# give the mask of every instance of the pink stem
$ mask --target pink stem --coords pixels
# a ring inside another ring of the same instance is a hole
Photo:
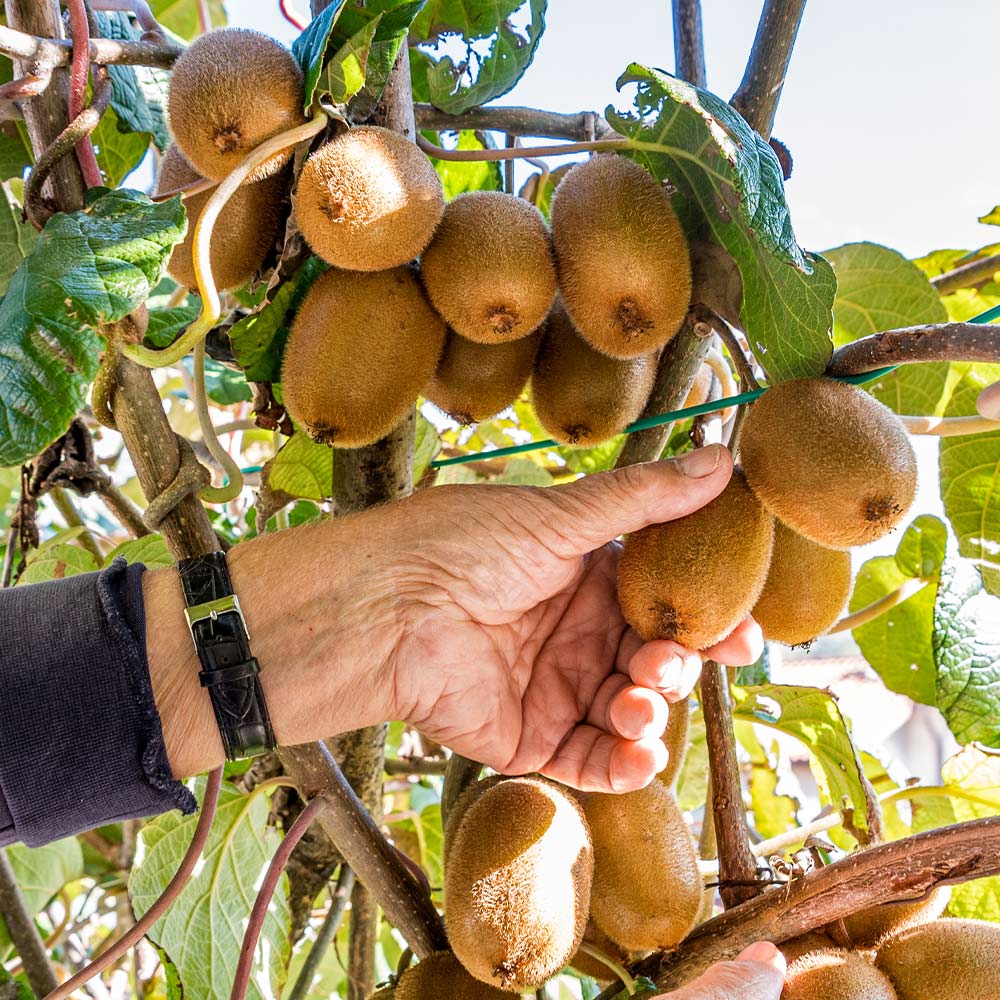
[[[285,19],[300,31],[304,30],[307,25],[299,19],[291,8],[289,0],[279,0],[279,7],[281,12]]]
[[[67,0],[73,44],[70,74],[69,107],[69,117],[71,121],[77,118],[84,109],[87,83],[90,69],[90,59],[89,55],[90,39],[88,15],[84,0]],[[104,181],[98,164],[91,139],[88,135],[81,139],[76,148],[76,154],[87,188],[103,185]]]
[[[43,1000],[63,1000],[120,959],[125,953],[142,939],[146,933],[178,896],[190,879],[207,843],[215,814],[222,783],[223,771],[221,767],[209,773],[198,823],[190,845],[177,871],[165,890],[138,922],[127,932],[102,951],[100,955],[82,970],[46,996]]]
[[[252,909],[248,925],[244,936],[230,1000],[245,1000],[252,970],[253,959],[269,906],[281,876],[293,851],[325,803],[323,796],[317,796],[305,807],[286,834],[272,859]]]

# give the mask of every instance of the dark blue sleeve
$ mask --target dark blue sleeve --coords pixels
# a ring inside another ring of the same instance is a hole
[[[196,803],[189,791],[172,777],[151,686],[145,650],[146,630],[141,587],[142,565],[127,566],[120,559],[104,571],[0,591],[0,846],[18,839],[31,847],[110,822],[156,814],[175,808],[193,812]]]

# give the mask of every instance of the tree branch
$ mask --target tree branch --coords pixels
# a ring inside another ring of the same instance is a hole
[[[675,65],[675,72],[678,77],[687,81],[700,88],[707,87],[707,80],[702,23],[701,0],[672,0]]]
[[[43,997],[57,988],[58,982],[47,955],[45,945],[35,925],[32,914],[29,912],[18,882],[4,850],[0,848],[0,912],[21,962],[31,988],[38,997]]]
[[[807,0],[765,0],[757,31],[743,78],[730,103],[765,140],[769,139],[795,40]]]
[[[954,884],[1000,874],[1000,816],[941,828],[867,849],[735,907],[697,927],[673,952],[649,955],[629,971],[650,976],[662,990],[683,986],[716,962],[732,959],[745,947],[760,939],[782,942],[848,916],[861,909],[891,901],[922,898],[939,885]],[[610,1000],[617,995],[615,986],[601,993],[599,1000]]]
[[[939,294],[944,295],[960,289],[970,288],[984,282],[992,279],[996,272],[1000,270],[1000,254],[995,254],[980,260],[976,260],[929,279]]]
[[[17,23],[23,30],[16,30],[14,26],[0,26],[0,53],[31,64],[38,70],[47,71],[70,64],[72,57],[72,43],[61,38],[58,34],[48,35],[45,30],[28,23]],[[94,38],[89,43],[90,62],[100,65],[141,65],[170,68],[184,49],[168,41],[134,41]]]
[[[827,375],[844,376],[864,373],[889,366],[938,361],[1000,362],[1000,330],[988,324],[949,323],[936,325],[923,325],[881,332],[850,343],[835,351],[827,368]]]
[[[596,140],[621,138],[603,117],[595,112],[585,111],[572,114],[564,114],[520,106],[490,106],[473,109],[460,115],[447,114],[428,104],[418,103],[413,106],[416,127],[423,131],[450,131],[473,130],[503,132],[511,136],[548,138],[588,142]]]
[[[704,665],[701,677],[701,692],[713,795],[711,803],[714,819],[719,861],[720,894],[727,909],[754,897],[763,887],[757,888],[757,862],[751,849],[728,692],[726,668],[708,659]]]

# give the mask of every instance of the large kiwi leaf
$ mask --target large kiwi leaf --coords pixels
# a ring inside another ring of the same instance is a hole
[[[618,81],[619,88],[636,83],[635,112],[606,111],[610,123],[630,141],[626,153],[678,191],[674,203],[688,238],[720,244],[732,256],[742,276],[743,290],[740,319],[757,359],[773,382],[823,373],[832,352],[831,330],[836,281],[830,264],[820,256],[803,251],[794,238],[780,167],[774,152],[735,110],[717,96],[656,70],[633,63]]]
[[[87,387],[96,375],[103,341],[96,328],[123,318],[144,302],[163,275],[172,248],[186,233],[185,213],[179,196],[157,205],[138,191],[94,189],[84,210],[54,214],[13,276],[0,308],[0,466],[14,466],[29,459],[62,434],[85,401]]]
[[[512,89],[530,65],[544,30],[547,0],[429,0],[412,27],[411,40],[424,43],[410,50],[414,93],[417,100],[428,100],[437,108],[451,114],[458,114],[491,101]],[[437,55],[439,41],[456,38],[470,48],[477,42],[473,57],[459,65],[447,54]],[[385,6],[394,0],[377,0],[376,6]]]

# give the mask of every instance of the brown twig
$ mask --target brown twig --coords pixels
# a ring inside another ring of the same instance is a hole
[[[827,368],[827,375],[843,376],[863,373],[894,365],[940,361],[1000,362],[1000,330],[988,324],[948,323],[949,324],[915,326],[877,333],[848,344],[835,351]]]
[[[502,132],[513,136],[585,141],[616,138],[618,134],[603,117],[594,112],[580,112],[573,114],[564,114],[526,107],[514,106],[498,107],[490,106],[473,109],[460,115],[447,114],[429,104],[416,103],[413,108],[417,128],[427,131],[454,131],[469,130]]]
[[[699,315],[703,316],[710,327],[722,340],[739,374],[741,392],[753,391],[760,388],[753,366],[738,338],[732,328],[723,320],[705,307],[701,307]]]
[[[87,529],[81,516],[66,491],[60,487],[55,487],[48,491],[55,505],[69,529],[78,528],[83,529],[79,535],[79,541],[82,547],[90,553],[99,567],[103,564],[104,554],[92,533]]]
[[[38,996],[43,996],[57,988],[58,984],[54,970],[47,956],[45,944],[34,922],[33,916],[28,909],[15,874],[4,851],[0,849],[0,912],[21,962],[32,991]]]
[[[458,754],[453,754],[448,760],[443,788],[441,804],[442,824],[446,825],[450,815],[460,797],[468,787],[477,781],[483,768],[483,764]]]
[[[624,148],[629,144],[627,139],[609,139],[581,142],[570,142],[563,144],[520,148],[486,149],[447,149],[430,141],[418,134],[415,142],[425,153],[437,159],[459,162],[488,162],[505,161],[571,154],[588,151],[616,150]]]
[[[765,140],[769,139],[794,44],[807,0],[765,0],[758,27],[743,78],[730,103]]]
[[[761,891],[752,884],[757,880],[757,862],[751,849],[730,704],[726,668],[708,659],[704,665],[701,677],[701,692],[713,793],[712,808],[718,849],[720,893],[727,909],[754,897]]]
[[[701,0],[672,0],[675,70],[677,76],[700,88],[707,87],[707,78],[702,23]]]
[[[387,758],[384,763],[384,768],[386,773],[393,776],[404,775],[417,775],[440,776],[444,775],[446,770],[448,761],[444,758],[410,757],[402,757],[398,758]]]
[[[675,989],[691,981],[716,962],[732,959],[744,948],[762,938],[780,943],[852,914],[861,909],[891,901],[923,898],[938,885],[956,884],[1000,873],[1000,817],[992,817],[933,830],[867,849],[750,900],[697,927],[678,947],[668,954],[658,952],[640,961],[629,971],[650,976],[661,990]],[[614,985],[599,996],[598,1000],[609,1000],[617,995]]]
[[[29,30],[18,30],[12,26],[0,26],[0,53],[12,58],[31,63],[40,70],[47,70],[49,74],[56,68],[69,65],[72,59],[72,43],[57,37],[33,33],[30,26],[24,25]],[[90,62],[100,65],[141,65],[170,68],[184,49],[165,39],[154,41],[135,41],[95,38],[90,40],[89,53]]]
[[[980,260],[976,260],[929,279],[939,294],[944,295],[960,289],[970,288],[992,279],[996,272],[1000,270],[1000,254],[994,254]]]

